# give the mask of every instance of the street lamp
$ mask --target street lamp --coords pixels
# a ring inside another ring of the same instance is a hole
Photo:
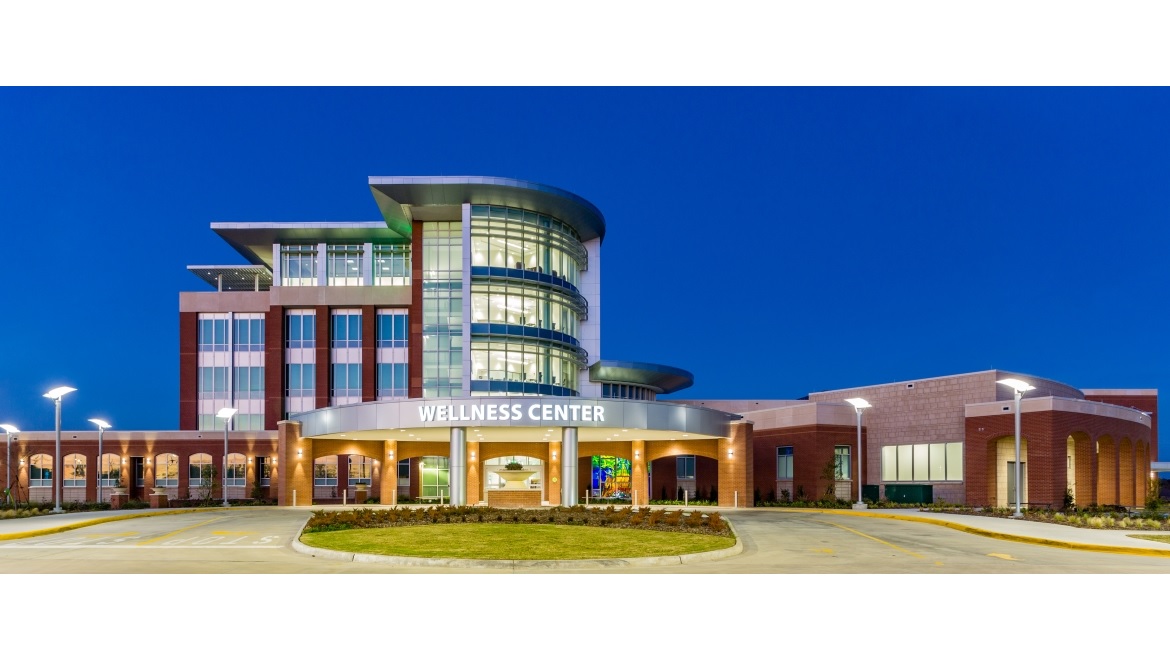
[[[92,418],[88,421],[93,423],[98,427],[99,435],[97,461],[97,471],[98,475],[97,482],[97,502],[102,503],[102,480],[104,475],[102,462],[103,458],[103,442],[104,430],[112,426],[102,419]]]
[[[6,434],[6,479],[5,498],[4,503],[8,504],[11,494],[11,487],[10,448],[11,442],[13,438],[20,430],[11,424],[0,424],[0,429],[4,430]]]
[[[216,416],[224,421],[224,443],[223,466],[222,482],[223,486],[223,507],[229,507],[227,488],[227,478],[228,442],[228,431],[232,417],[237,413],[237,409],[225,407],[219,410]]]
[[[61,431],[61,400],[64,395],[76,391],[75,388],[63,386],[52,389],[43,396],[55,401],[55,423],[56,431],[55,448],[56,452],[53,467],[54,491],[54,512],[58,513],[62,512],[61,503],[61,484],[62,478],[60,449]]]
[[[1021,503],[1021,494],[1022,488],[1020,462],[1021,441],[1020,437],[1021,431],[1021,399],[1024,392],[1034,390],[1035,387],[1021,380],[1013,378],[1006,378],[996,382],[1010,387],[1015,391],[1015,461],[1014,465],[1015,483],[1015,507],[1014,518],[1022,518]]]
[[[863,409],[870,408],[872,405],[862,398],[850,398],[845,401],[854,406],[857,416],[857,442],[858,446],[857,459],[858,502],[852,507],[855,509],[867,509],[867,505],[864,501],[862,493],[863,476],[862,459],[862,415]]]

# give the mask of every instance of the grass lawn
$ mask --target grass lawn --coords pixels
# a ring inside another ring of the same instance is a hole
[[[350,552],[415,557],[499,560],[565,560],[646,557],[687,554],[723,549],[734,545],[735,538],[677,532],[602,528],[586,526],[497,524],[491,523],[470,523],[386,528],[356,529],[302,534],[300,541],[308,546]]]
[[[1129,537],[1140,539],[1148,540],[1165,543],[1170,543],[1170,535],[1126,535]]]

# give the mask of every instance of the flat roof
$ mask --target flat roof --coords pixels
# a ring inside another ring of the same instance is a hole
[[[401,243],[409,241],[409,233],[405,236],[399,235],[380,222],[245,222],[241,223],[211,223],[211,229],[253,264],[273,268],[273,244],[309,244],[321,242],[339,243]]]

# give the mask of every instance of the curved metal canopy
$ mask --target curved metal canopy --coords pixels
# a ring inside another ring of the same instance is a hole
[[[694,379],[691,372],[665,365],[638,362],[607,360],[600,360],[590,366],[590,381],[606,383],[631,384],[649,387],[665,394],[671,393],[693,386]]]

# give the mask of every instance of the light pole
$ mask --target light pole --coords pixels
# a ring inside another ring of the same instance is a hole
[[[237,413],[237,409],[225,407],[219,410],[216,416],[224,421],[224,442],[223,465],[222,481],[223,491],[223,507],[229,507],[227,488],[227,463],[229,451],[228,444],[228,431],[232,417]]]
[[[99,433],[97,461],[97,502],[102,503],[102,480],[104,475],[103,462],[103,442],[104,430],[112,426],[102,419],[92,418],[88,421],[93,423],[98,427]]]
[[[5,498],[4,503],[8,504],[11,494],[10,446],[14,436],[19,432],[19,429],[10,424],[0,424],[0,429],[4,430],[6,434],[6,479]]]
[[[857,467],[858,499],[857,503],[853,505],[853,509],[867,509],[867,505],[864,501],[862,492],[863,478],[862,455],[862,417],[863,409],[870,408],[872,405],[862,398],[850,398],[845,401],[849,403],[855,408],[857,416]]]
[[[997,383],[1009,386],[1014,390],[1015,398],[1015,460],[1014,464],[1015,486],[1015,507],[1014,518],[1022,518],[1021,501],[1021,494],[1023,487],[1021,480],[1021,437],[1021,399],[1024,392],[1034,390],[1035,387],[1019,379],[1008,378],[996,381]]]
[[[61,400],[64,395],[77,390],[74,388],[62,386],[52,389],[43,396],[55,401],[55,425],[56,429],[55,448],[55,454],[52,474],[54,481],[54,512],[58,513],[62,512],[61,503],[61,484],[62,478],[60,449],[61,431]]]

